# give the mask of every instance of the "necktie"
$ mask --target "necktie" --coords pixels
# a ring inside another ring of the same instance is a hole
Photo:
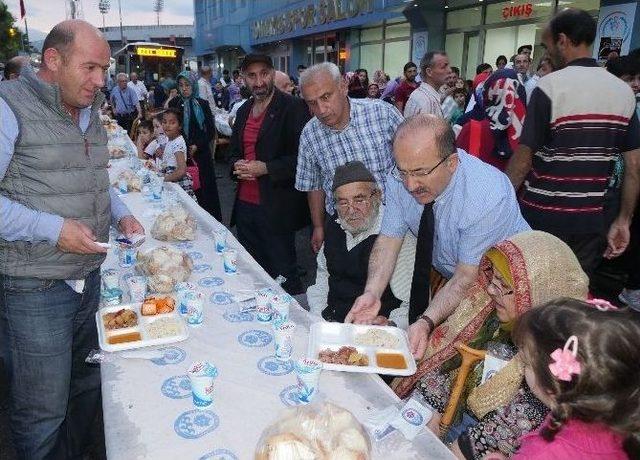
[[[410,295],[409,318],[409,324],[413,323],[425,310],[429,304],[430,284],[430,275],[432,263],[432,258],[434,231],[434,226],[433,203],[425,204],[421,217],[417,240],[414,267]]]

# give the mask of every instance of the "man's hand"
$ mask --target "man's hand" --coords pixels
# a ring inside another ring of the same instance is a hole
[[[311,238],[311,246],[313,251],[317,254],[321,248],[324,240],[324,227],[314,227]]]
[[[242,168],[246,174],[252,176],[253,178],[257,178],[267,174],[268,172],[267,168],[266,163],[261,161],[255,160],[245,162],[243,166],[242,164]]]
[[[64,219],[62,228],[58,240],[57,246],[61,251],[78,254],[91,254],[106,253],[108,249],[98,246],[95,242],[96,238],[94,232],[86,225],[74,219]]]
[[[366,291],[356,299],[351,309],[345,319],[345,323],[368,324],[372,324],[376,319],[381,307],[380,299],[370,292]]]
[[[247,173],[245,167],[247,160],[241,159],[234,163],[233,174],[240,180],[256,180],[253,176]]]
[[[604,258],[611,259],[620,256],[625,251],[629,244],[630,240],[630,222],[618,218],[612,223],[607,236],[607,248],[604,253]]]
[[[144,228],[135,217],[129,215],[124,217],[118,222],[118,227],[121,233],[128,237],[132,236],[134,234],[145,234]]]
[[[429,334],[432,332],[427,322],[419,319],[408,327],[408,331],[407,329],[411,352],[415,359],[421,359],[424,355],[427,348]]]

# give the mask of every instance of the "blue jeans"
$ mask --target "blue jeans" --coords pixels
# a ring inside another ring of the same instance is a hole
[[[99,269],[86,277],[84,291],[81,295],[73,291],[64,281],[14,277],[0,274],[0,345],[8,373],[10,393],[10,421],[14,444],[19,458],[31,460],[40,459],[66,459],[81,458],[100,403],[100,371],[98,366],[85,364],[84,360],[89,352],[98,347],[95,314],[99,303],[100,287]]]

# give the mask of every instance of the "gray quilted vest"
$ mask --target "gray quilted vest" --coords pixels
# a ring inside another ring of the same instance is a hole
[[[46,83],[37,77],[31,67],[25,66],[18,80],[0,83],[0,96],[9,106],[18,120],[19,134],[15,144],[15,150],[4,177],[0,182],[0,194],[29,208],[80,221],[90,227],[101,242],[108,241],[111,214],[109,192],[107,134],[99,119],[98,110],[105,97],[99,93],[92,106],[91,120],[84,134],[62,107],[59,86]],[[84,255],[65,253],[47,242],[8,241],[0,238],[0,273],[12,276],[46,279],[81,279],[100,266],[104,259],[103,255]]]

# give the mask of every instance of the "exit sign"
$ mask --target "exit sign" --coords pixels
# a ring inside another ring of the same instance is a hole
[[[533,3],[526,3],[523,4],[507,6],[502,9],[502,16],[504,20],[512,19],[516,19],[529,18],[533,13]]]

